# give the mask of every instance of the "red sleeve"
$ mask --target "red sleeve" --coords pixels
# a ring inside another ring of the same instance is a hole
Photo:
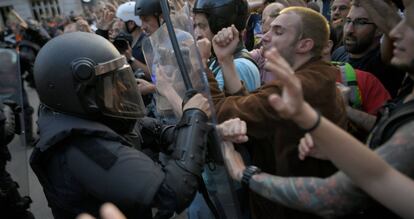
[[[372,74],[368,72],[363,71],[356,69],[356,74],[358,86],[361,92],[362,104],[363,110],[369,114],[376,115],[377,111],[387,100],[392,99],[389,93],[378,79]]]

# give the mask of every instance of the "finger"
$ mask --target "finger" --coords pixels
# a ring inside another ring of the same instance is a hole
[[[248,141],[248,136],[244,135],[240,135],[240,136],[235,137],[234,142],[240,144],[240,143],[244,143]]]
[[[76,219],[95,219],[95,218],[88,214],[84,213],[76,217]]]
[[[280,96],[276,94],[271,94],[268,99],[270,104],[273,108],[275,110],[280,113],[284,113],[286,109],[286,104],[285,104]]]
[[[313,140],[312,136],[308,133],[306,133],[305,136],[304,141],[305,139],[306,146],[307,144],[308,148],[313,148],[314,146]]]
[[[306,156],[306,154],[303,149],[304,145],[303,147],[303,142],[301,141],[303,141],[301,138],[298,148],[299,153],[298,155],[300,160],[304,160]]]
[[[101,207],[100,212],[103,219],[126,219],[126,217],[122,214],[120,210],[112,204],[110,203],[106,203]]]
[[[243,134],[247,134],[247,125],[245,121],[241,120],[240,119],[241,125],[241,131]]]

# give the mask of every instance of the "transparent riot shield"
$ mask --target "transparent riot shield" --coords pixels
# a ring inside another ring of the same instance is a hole
[[[188,75],[191,82],[191,87],[196,91],[202,94],[209,99],[212,115],[211,122],[215,124],[216,120],[215,112],[211,97],[206,74],[201,61],[201,57],[194,38],[192,21],[187,4],[182,7],[176,7],[180,4],[174,4],[175,1],[170,1],[173,5],[173,11],[169,14],[173,25],[173,30],[179,46],[179,50],[174,50],[167,26],[164,24],[143,42],[143,51],[157,88],[156,101],[157,111],[162,114],[172,114],[179,115],[178,111],[182,108],[182,103],[188,96],[189,87],[181,69],[184,67],[184,74]],[[209,197],[215,207],[216,211],[215,218],[240,218],[240,210],[236,194],[236,188],[241,187],[230,178],[224,165],[221,148],[221,141],[216,133],[213,133],[209,141],[209,146],[207,158],[208,162],[205,166],[203,174],[203,179],[207,189]],[[177,53],[181,53],[184,66],[180,66],[177,61]]]
[[[25,128],[23,116],[23,98],[22,81],[20,71],[19,57],[15,50],[9,49],[0,49],[0,61],[1,65],[0,72],[0,102],[9,106],[12,110],[11,114],[14,114],[16,134],[11,142],[7,146],[11,156],[11,162],[7,162],[7,170],[11,175],[14,181],[16,181],[19,185],[19,190],[22,196],[29,195],[28,165],[26,141],[24,132]]]

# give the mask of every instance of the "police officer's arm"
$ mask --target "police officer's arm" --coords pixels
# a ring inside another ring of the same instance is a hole
[[[148,208],[152,206],[158,207],[161,212],[181,212],[190,204],[197,190],[206,151],[207,134],[210,128],[206,125],[208,120],[207,113],[208,105],[207,100],[198,93],[185,104],[183,116],[175,130],[175,149],[171,159],[163,169],[144,154],[131,148],[114,141],[96,140],[88,143],[88,149],[95,147],[99,152],[102,159],[98,162],[84,153],[80,147],[67,147],[64,156],[70,172],[88,194],[100,200],[112,202],[120,207],[129,209],[134,208]]]
[[[269,101],[274,109],[285,118],[291,119],[303,128],[316,127],[310,132],[316,144],[330,159],[333,163],[343,171],[359,186],[373,197],[398,214],[405,217],[414,217],[414,209],[410,206],[414,199],[414,185],[412,181],[388,165],[386,161],[403,173],[413,176],[412,159],[414,152],[414,145],[412,141],[414,137],[412,130],[414,126],[414,121],[408,124],[403,126],[394,134],[392,138],[378,149],[376,154],[350,135],[326,119],[320,118],[314,109],[307,103],[303,99],[302,89],[299,79],[292,74],[288,73],[290,67],[279,55],[275,49],[271,53],[267,53],[268,62],[266,65],[267,69],[276,73],[278,77],[284,84],[283,93],[283,97],[276,95],[269,97]]]

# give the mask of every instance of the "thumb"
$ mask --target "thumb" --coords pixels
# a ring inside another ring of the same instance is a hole
[[[284,108],[286,107],[285,104],[280,96],[276,94],[273,94],[269,96],[268,100],[271,106],[278,112],[283,111]]]

